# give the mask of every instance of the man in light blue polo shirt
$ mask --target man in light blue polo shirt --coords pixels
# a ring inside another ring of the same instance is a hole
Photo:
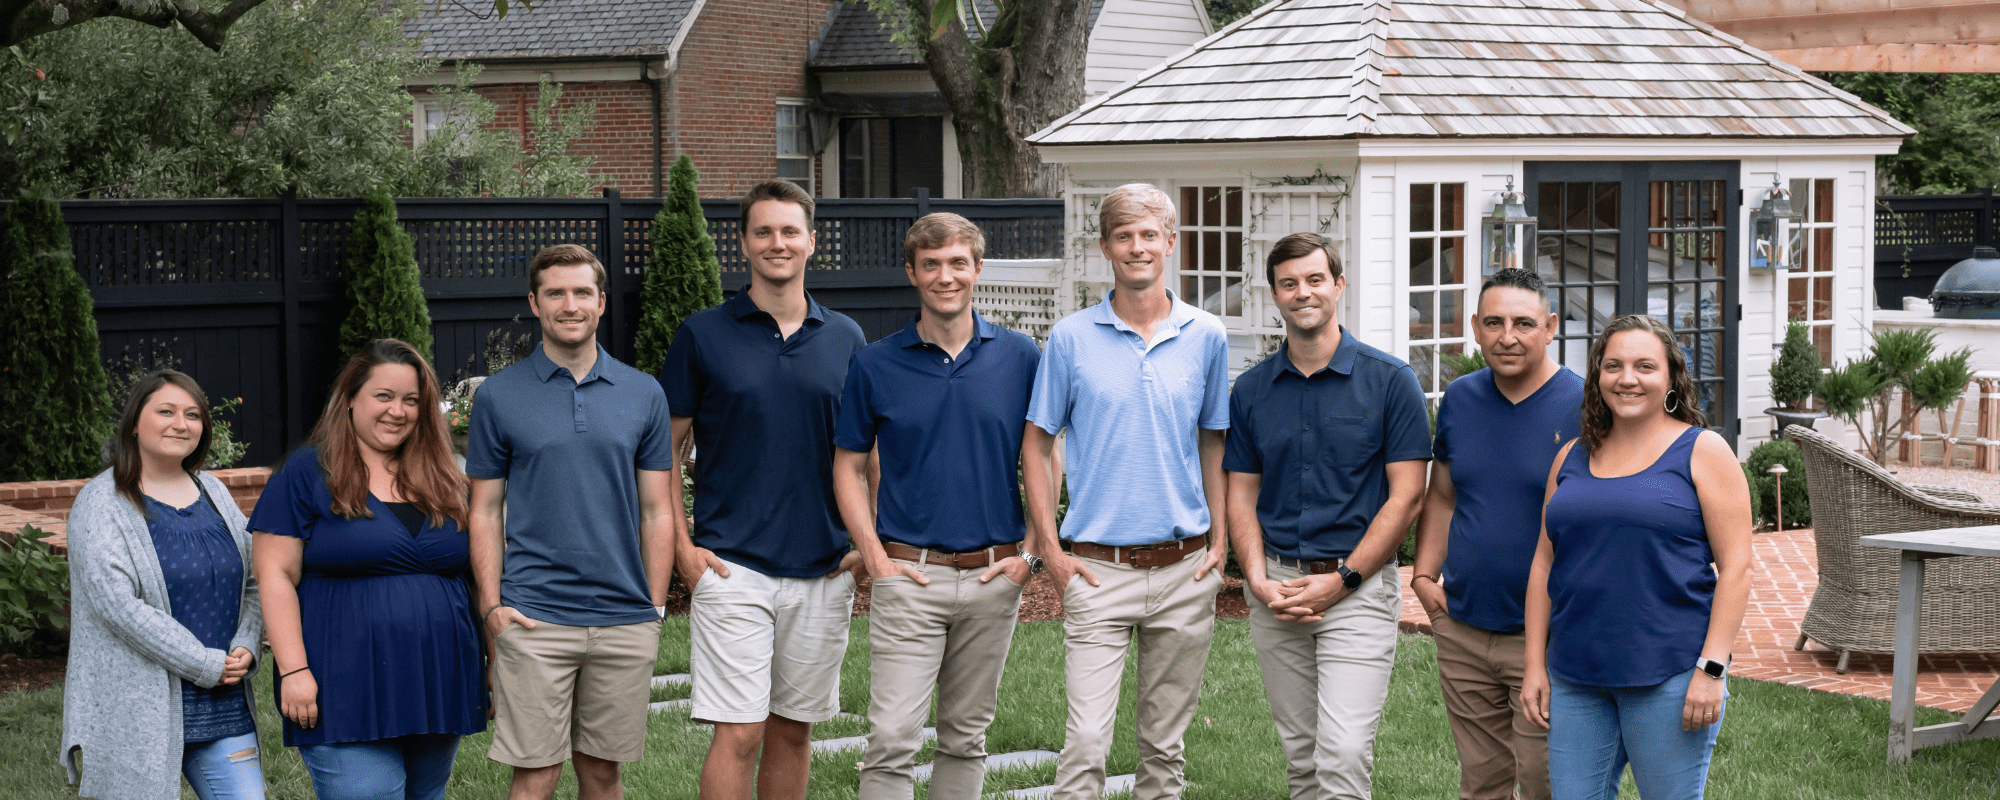
[[[1060,320],[1051,330],[1030,403],[1023,450],[1031,554],[1042,557],[1064,593],[1068,718],[1053,797],[1068,800],[1101,797],[1127,648],[1137,632],[1139,669],[1135,798],[1177,798],[1185,786],[1182,735],[1195,710],[1212,634],[1218,581],[1202,581],[1224,560],[1222,454],[1227,412],[1227,333],[1220,320],[1174,297],[1162,280],[1175,244],[1175,208],[1164,192],[1148,184],[1127,184],[1111,192],[1100,205],[1100,249],[1111,263],[1117,287],[1104,302]],[[1059,535],[1071,550],[1059,547],[1052,462],[1055,437],[1064,430],[1071,501]]]
[[[575,765],[580,800],[621,797],[620,764],[642,757],[650,682],[681,512],[666,398],[657,380],[612,358],[594,339],[605,301],[606,271],[588,249],[558,244],[541,251],[529,265],[530,306],[540,321],[544,341],[525,360],[485,380],[475,396],[465,471],[472,478],[469,535],[477,605],[493,655],[491,682],[496,716],[490,758],[513,766],[511,798],[551,798],[566,759]]]
[[[1559,324],[1540,276],[1524,269],[1500,270],[1483,284],[1472,321],[1474,334],[1489,367],[1454,380],[1445,391],[1438,409],[1430,483],[1418,531],[1412,590],[1429,614],[1437,647],[1441,687],[1461,766],[1460,800],[1546,800],[1551,797],[1546,730],[1531,720],[1520,698],[1525,670],[1524,601],[1529,573],[1540,536],[1547,471],[1565,442],[1578,438],[1585,379],[1550,358],[1547,351]]]

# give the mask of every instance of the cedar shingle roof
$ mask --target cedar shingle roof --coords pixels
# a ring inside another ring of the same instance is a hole
[[[1281,0],[1264,7],[1155,69],[1028,137],[1040,145],[1321,139],[1367,137],[1729,137],[1870,138],[1907,136],[1915,131],[1860,100],[1653,0]]]
[[[696,0],[539,0],[530,8],[515,5],[504,19],[495,17],[487,3],[444,3],[405,24],[405,35],[424,38],[419,54],[433,59],[476,59],[663,56]],[[486,19],[476,17],[468,7],[477,9]]]
[[[891,33],[877,14],[863,2],[845,2],[823,38],[818,50],[807,66],[814,68],[915,66],[923,63],[921,56],[908,55],[891,40]],[[982,18],[989,24],[998,16],[998,8],[989,0],[975,0]],[[1092,0],[1086,26],[1093,29],[1105,0]],[[976,43],[980,38],[977,27],[970,27],[967,34]]]

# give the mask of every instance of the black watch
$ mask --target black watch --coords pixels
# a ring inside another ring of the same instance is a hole
[[[1336,573],[1340,575],[1343,584],[1347,589],[1352,590],[1358,588],[1364,580],[1362,574],[1349,568],[1344,563],[1336,568]]]
[[[1039,574],[1045,570],[1045,561],[1041,558],[1034,555],[1026,550],[1022,550],[1018,555],[1029,567],[1031,576]]]
[[[1702,657],[1697,657],[1695,665],[1698,670],[1713,678],[1721,679],[1725,674],[1728,667],[1725,663]]]

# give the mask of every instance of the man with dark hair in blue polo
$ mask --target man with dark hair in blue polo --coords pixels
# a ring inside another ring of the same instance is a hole
[[[696,444],[694,530],[678,542],[677,567],[691,591],[692,717],[715,726],[700,782],[701,797],[711,800],[796,800],[804,795],[810,764],[810,728],[838,713],[839,671],[845,652],[859,555],[850,552],[832,489],[833,430],[850,358],[866,344],[863,332],[850,318],[816,304],[804,290],[804,273],[815,246],[812,196],[787,181],[755,185],[743,200],[741,245],[753,273],[748,286],[722,305],[696,313],[677,330],[659,378],[667,397],[677,455]]]
[[[1546,800],[1551,796],[1546,730],[1530,718],[1520,699],[1525,671],[1524,597],[1540,534],[1547,473],[1563,444],[1578,437],[1585,380],[1547,355],[1559,324],[1541,278],[1529,270],[1500,270],[1483,284],[1472,320],[1474,335],[1489,367],[1456,379],[1446,389],[1438,409],[1430,483],[1416,537],[1416,562],[1411,588],[1431,618],[1443,695],[1461,766],[1461,800]]]
[[[1337,308],[1346,284],[1340,261],[1325,237],[1297,232],[1275,242],[1266,260],[1267,279],[1288,336],[1279,351],[1240,375],[1231,394],[1229,434],[1223,464],[1228,480],[1227,514],[1243,571],[1253,639],[1288,768],[1289,793],[1293,800],[1369,798],[1375,733],[1381,718],[1395,656],[1401,595],[1394,555],[1419,507],[1430,450],[1426,403],[1414,372],[1405,362],[1357,340],[1339,325]]]
[[[915,759],[935,688],[937,739],[928,795],[939,800],[973,800],[981,795],[985,764],[985,731],[994,718],[1000,681],[1030,564],[1020,546],[1025,530],[1017,472],[1023,428],[1040,352],[1032,339],[989,323],[972,310],[972,293],[981,269],[984,238],[978,227],[957,214],[933,213],[918,220],[906,236],[906,272],[917,290],[922,311],[901,331],[863,348],[849,368],[836,435],[834,482],[847,525],[872,577],[870,734],[859,782],[859,800],[910,800]],[[880,485],[875,499],[867,492],[870,448],[879,451]]]

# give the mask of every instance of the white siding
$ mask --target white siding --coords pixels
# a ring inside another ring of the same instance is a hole
[[[1090,34],[1085,66],[1086,98],[1093,98],[1134,79],[1147,70],[1157,66],[1169,56],[1188,48],[1211,33],[1205,10],[1197,0],[1105,0],[1096,25]]]

